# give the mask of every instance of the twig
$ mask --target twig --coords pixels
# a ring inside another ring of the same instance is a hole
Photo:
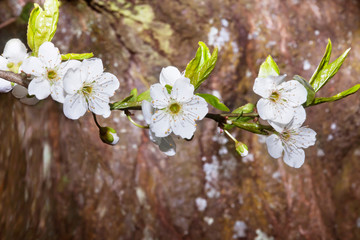
[[[29,83],[29,79],[28,81],[26,74],[18,74],[8,71],[6,71],[0,70],[0,78],[4,79],[11,82],[21,85],[25,87],[27,87]]]

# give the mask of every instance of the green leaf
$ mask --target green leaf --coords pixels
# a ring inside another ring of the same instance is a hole
[[[307,91],[307,100],[304,104],[303,103],[304,107],[310,106],[313,101],[314,101],[315,97],[315,91],[309,83],[303,78],[300,76],[296,75],[292,78],[297,81],[303,85]]]
[[[219,100],[216,96],[210,94],[200,93],[195,94],[205,99],[207,103],[208,103],[217,109],[221,110],[222,111],[228,112],[230,111],[228,107]]]
[[[330,64],[329,65],[329,60],[331,55],[331,51],[332,47],[330,39],[324,55],[324,56],[312,77],[310,80],[310,83],[316,93],[338,72],[349,52],[351,48],[347,49],[342,55]]]
[[[330,39],[328,39],[328,44],[327,44],[325,52],[323,57],[317,68],[309,81],[309,82],[312,86],[315,80],[318,76],[322,69],[329,63],[331,55],[332,48],[332,44]]]
[[[81,60],[88,59],[94,56],[94,54],[92,53],[84,53],[80,54],[72,53],[67,53],[69,54],[65,54],[61,55],[61,57],[63,61],[66,60]]]
[[[266,59],[261,65],[259,71],[258,77],[262,77],[263,78],[269,76],[279,76],[280,72],[278,67],[277,65],[270,55],[266,58]]]
[[[250,117],[242,117],[241,114],[246,113],[250,113],[254,112],[255,106],[255,105],[251,103],[248,103],[238,108],[231,112],[234,114],[240,114],[240,116],[238,117],[229,117],[227,118],[233,122],[246,122],[254,118]],[[229,130],[233,128],[234,127],[233,125],[225,124],[225,129]]]
[[[185,77],[189,78],[190,79],[190,83],[194,85],[195,90],[207,79],[214,68],[217,60],[218,53],[218,49],[216,47],[211,55],[210,51],[207,46],[203,42],[199,42],[199,47],[196,53],[196,54],[195,58],[190,61],[186,68],[185,73]]]
[[[144,91],[144,92],[137,96],[137,101],[139,102],[143,102],[141,101],[145,100],[150,102],[151,101],[150,90],[149,88],[148,90]]]
[[[251,132],[264,135],[269,135],[268,131],[273,129],[271,128],[273,127],[269,126],[263,125],[255,123],[245,122],[233,122],[232,125],[234,125],[234,126],[245,130]]]
[[[360,88],[360,84],[357,84],[351,88],[346,90],[331,97],[315,98],[311,106],[327,102],[333,102],[344,98],[357,92]]]
[[[28,26],[27,37],[28,45],[33,52],[33,55],[36,56],[38,55],[38,49],[44,42],[51,41],[56,32],[59,15],[59,0],[46,0],[44,6],[44,10],[37,4],[35,3],[29,19]]]

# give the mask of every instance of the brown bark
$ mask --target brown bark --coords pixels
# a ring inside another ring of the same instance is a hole
[[[0,239],[233,239],[235,221],[243,221],[247,224],[246,239],[254,239],[256,228],[278,239],[360,239],[360,229],[357,225],[360,215],[360,179],[358,174],[360,167],[360,125],[359,94],[354,95],[340,102],[318,105],[307,110],[307,124],[318,133],[316,146],[306,150],[306,162],[301,169],[291,169],[280,160],[271,159],[260,137],[241,131],[235,131],[238,139],[248,144],[251,155],[242,159],[235,153],[233,144],[218,133],[214,121],[207,119],[201,122],[192,142],[177,140],[177,156],[168,159],[149,141],[147,132],[132,125],[117,111],[109,119],[99,119],[102,124],[116,128],[121,139],[115,147],[104,145],[98,137],[98,131],[89,113],[77,121],[68,120],[62,113],[62,106],[49,99],[34,106],[23,105],[9,94],[0,94],[1,119],[0,124]],[[162,67],[173,65],[183,69],[196,52],[198,40],[210,44],[213,38],[210,32],[219,31],[215,37],[221,46],[218,64],[214,72],[201,89],[202,93],[218,90],[231,110],[247,102],[255,102],[258,98],[251,90],[260,64],[269,53],[273,56],[283,73],[290,77],[297,74],[309,79],[321,58],[329,37],[334,44],[333,56],[338,56],[349,47],[353,47],[343,67],[330,83],[319,92],[318,96],[331,96],[359,82],[360,42],[360,7],[358,1],[269,0],[139,1],[112,1],[90,0],[86,1],[63,1],[58,30],[53,42],[63,52],[92,52],[103,60],[107,71],[114,73],[120,80],[120,87],[113,101],[126,97],[134,86],[142,91],[157,81]],[[25,40],[26,26],[19,21],[1,25],[20,14],[24,0],[0,1],[0,47],[11,37],[19,37]],[[204,170],[209,163],[218,163],[217,173],[210,182]],[[205,212],[199,212],[194,201],[198,196],[208,200]],[[219,192],[219,197],[208,197],[205,187],[209,181],[213,191]],[[204,219],[212,218],[214,222],[210,226]]]

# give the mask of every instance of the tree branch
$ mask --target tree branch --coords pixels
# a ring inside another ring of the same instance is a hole
[[[28,81],[26,74],[18,74],[8,71],[6,71],[0,70],[0,78],[4,79],[11,82],[21,85],[25,87],[27,87],[29,83],[29,79]]]

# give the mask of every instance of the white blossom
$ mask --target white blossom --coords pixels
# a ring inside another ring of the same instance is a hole
[[[260,117],[265,120],[268,120],[282,124],[286,124],[290,122],[293,117],[295,113],[295,109],[306,101],[307,97],[307,91],[304,86],[297,81],[296,80],[284,81],[286,74],[281,76],[269,76],[262,78],[256,78],[253,88],[254,92],[262,97],[257,104],[257,109]]]
[[[24,44],[18,39],[10,39],[6,44],[2,56],[0,56],[0,70],[7,71],[11,71],[15,73],[18,73],[21,65],[24,60],[28,57],[27,50]],[[16,84],[13,83],[4,79],[0,78],[0,93],[6,93],[12,90],[13,88]]]
[[[63,87],[63,78],[67,71],[71,68],[77,68],[81,64],[80,61],[75,60],[71,60],[61,63],[61,55],[58,48],[55,47],[53,43],[49,42],[45,42],[40,46],[39,51],[38,57],[30,57],[24,61],[22,67],[22,71],[33,76],[34,77],[30,83],[28,87],[28,91],[30,95],[34,95],[41,100],[47,98],[51,93],[51,97],[56,101],[63,103],[65,99],[65,93]]]
[[[98,115],[102,115],[106,117],[110,116],[111,112],[109,104],[109,98],[114,95],[115,91],[119,88],[119,82],[115,75],[103,71],[103,64],[101,59],[95,58],[84,60],[78,68],[68,70],[64,77],[64,89],[67,95],[64,102],[63,109],[65,116],[71,119],[77,119],[84,115],[88,109],[89,110]]]
[[[316,140],[316,132],[309,128],[305,127],[301,127],[306,117],[306,113],[303,107],[298,107],[295,112],[296,112],[293,118],[288,124],[284,125],[280,125],[270,121],[271,126],[279,133],[273,134],[266,138],[266,142],[269,154],[274,158],[279,158],[282,156],[282,152],[284,151],[284,155],[283,159],[286,164],[297,169],[303,165],[305,158],[305,153],[303,149],[308,147],[314,145]]]
[[[196,121],[203,119],[208,112],[207,102],[201,97],[194,95],[194,86],[191,84],[189,79],[181,76],[180,77],[176,74],[170,75],[166,77],[172,81],[175,77],[175,79],[170,95],[165,86],[161,84],[155,84],[150,87],[150,95],[152,99],[151,105],[156,109],[151,118],[150,128],[154,133],[156,137],[165,137],[173,133],[187,139],[191,139],[196,129]]]
[[[156,137],[154,133],[150,128],[149,130],[149,136],[151,141],[158,145],[160,150],[169,156],[174,156],[176,153],[176,145],[171,135],[164,137]],[[142,110],[146,123],[149,124],[151,123],[151,118],[154,112],[154,110],[152,106],[149,101],[144,100],[142,103]]]

